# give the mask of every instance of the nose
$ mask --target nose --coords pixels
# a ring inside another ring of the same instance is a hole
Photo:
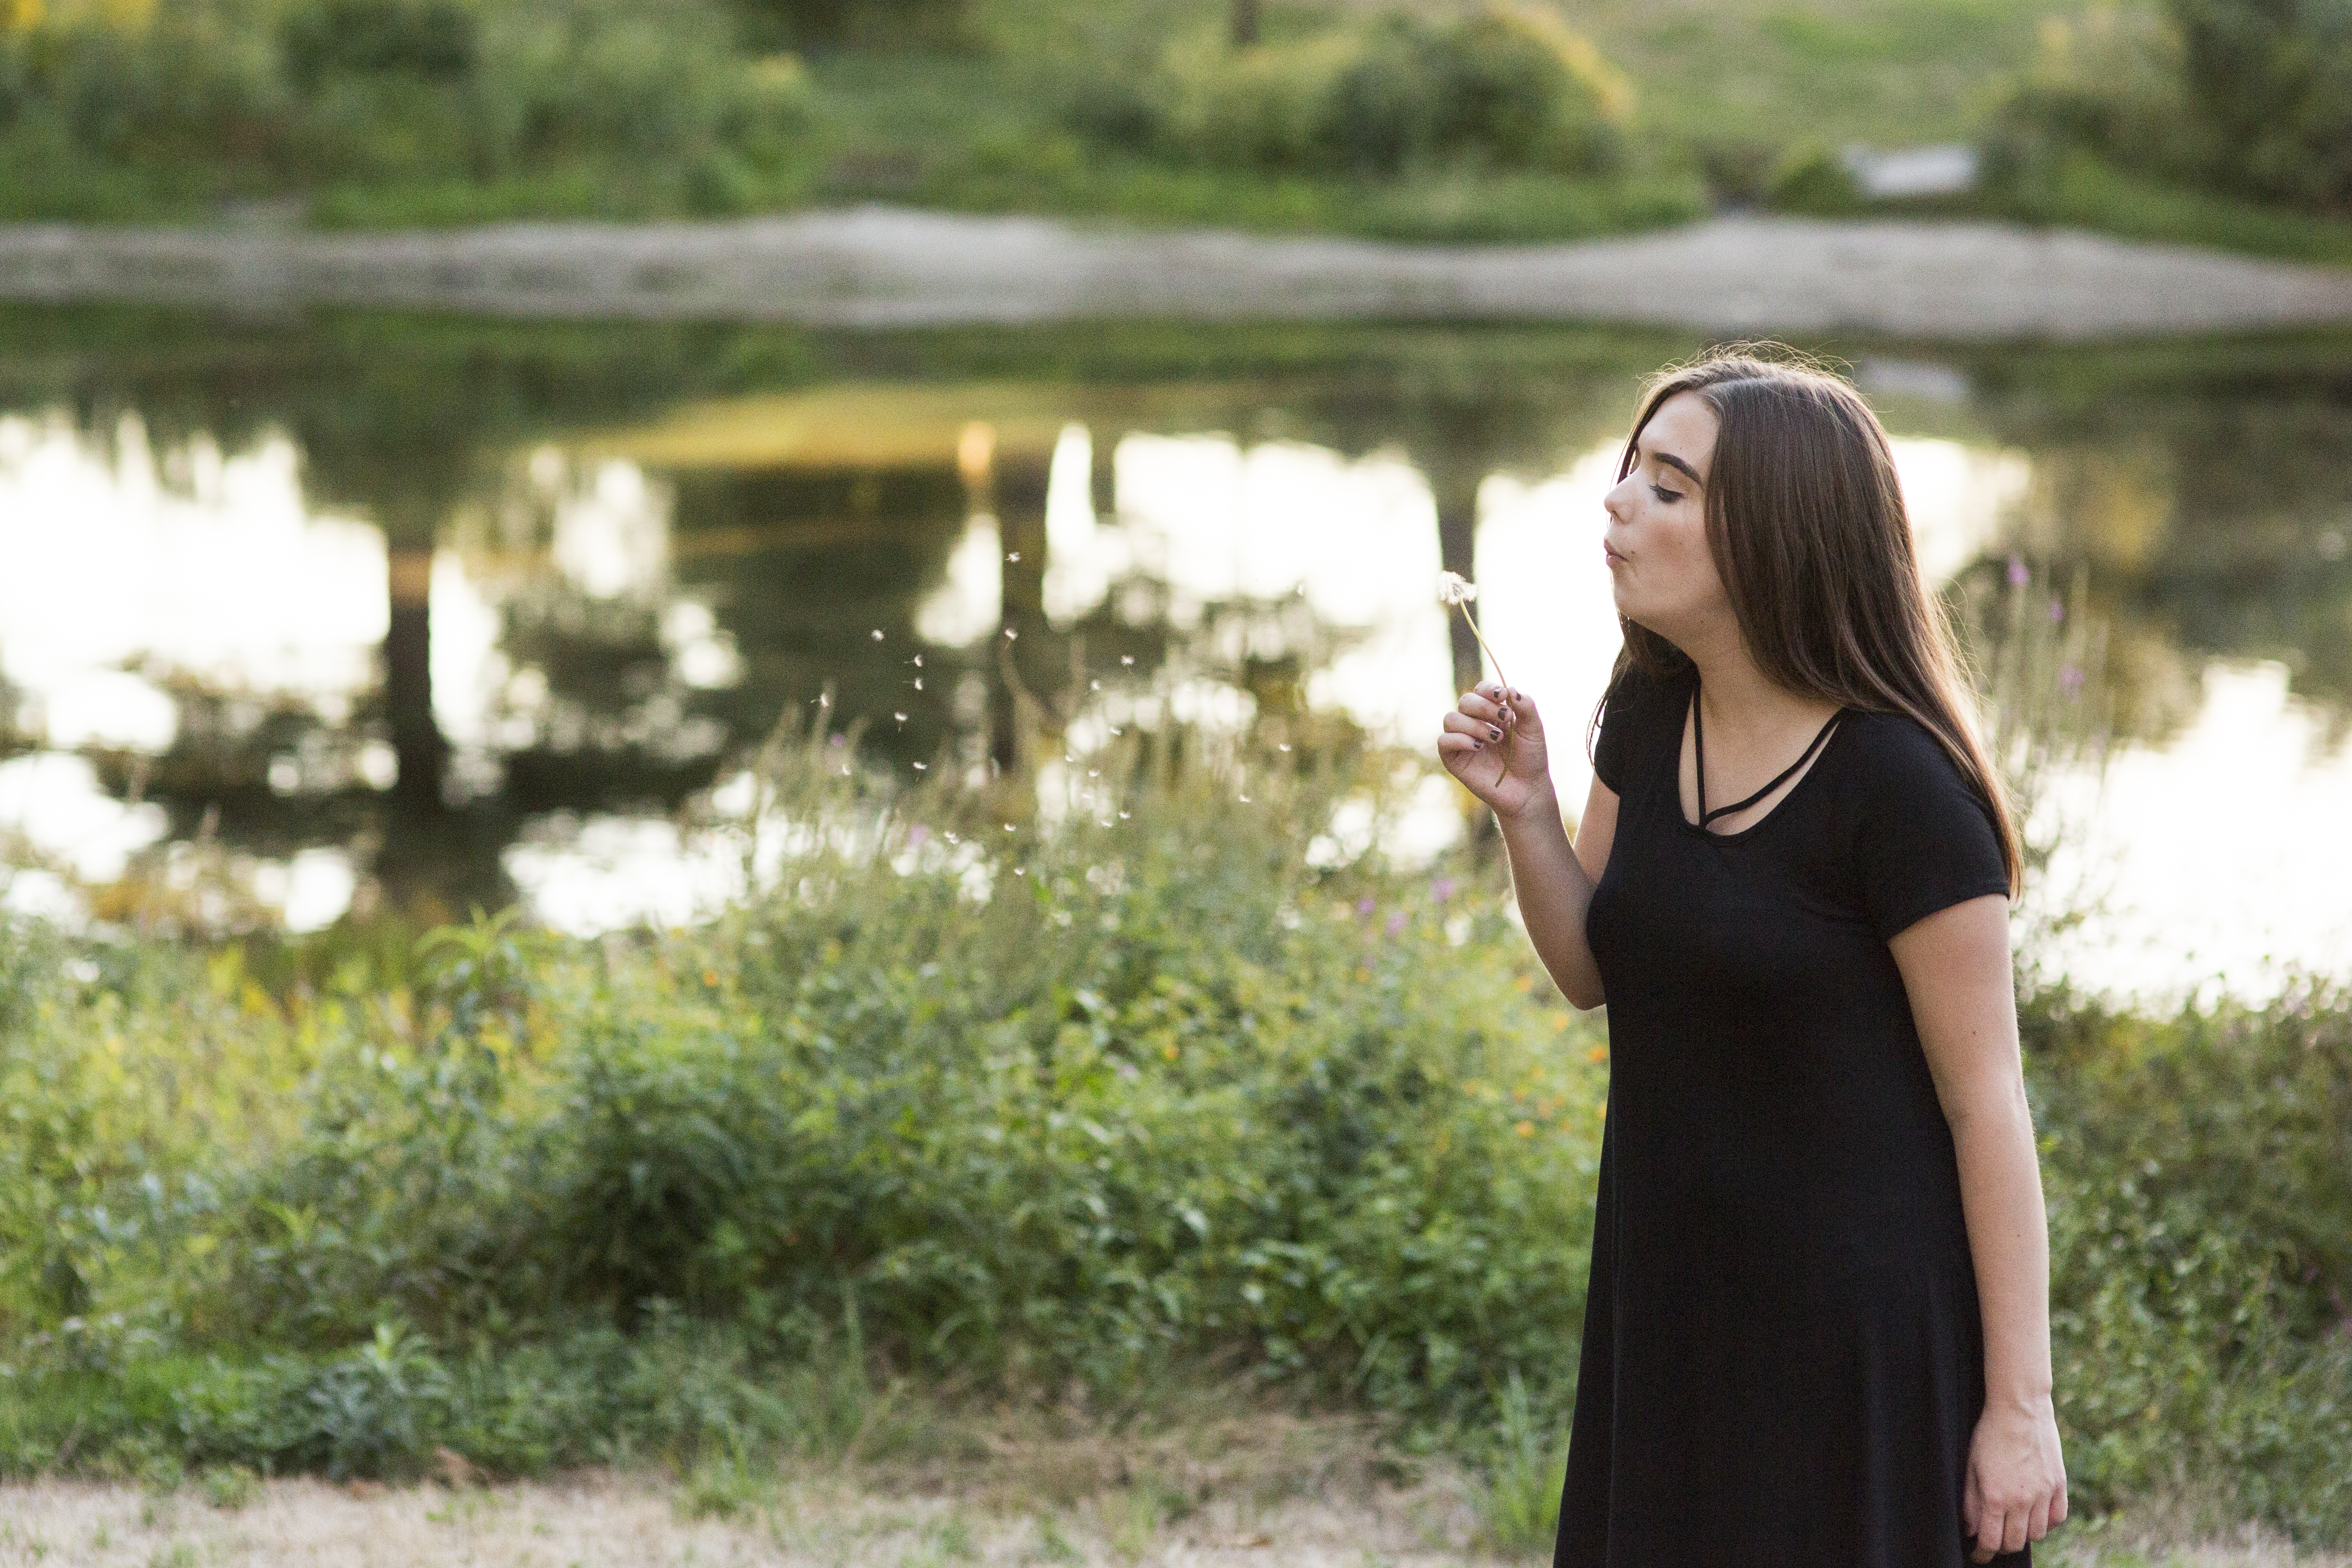
[[[1617,483],[1603,497],[1604,511],[1612,521],[1622,524],[1625,519],[1625,505],[1632,493],[1633,476],[1628,476]]]

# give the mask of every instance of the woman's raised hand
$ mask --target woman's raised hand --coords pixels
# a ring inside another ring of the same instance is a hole
[[[1455,710],[1446,713],[1437,745],[1441,763],[1470,791],[1501,817],[1515,818],[1533,801],[1552,795],[1542,724],[1537,707],[1523,691],[1514,688],[1507,693],[1499,683],[1486,682],[1462,695]]]

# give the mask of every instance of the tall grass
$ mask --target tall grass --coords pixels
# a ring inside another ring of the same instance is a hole
[[[1549,1529],[1572,1385],[1605,1071],[1602,1036],[1545,990],[1489,864],[1405,868],[1326,833],[1339,801],[1383,798],[1394,762],[1137,737],[1023,783],[895,785],[820,729],[770,751],[760,813],[738,822],[748,892],[708,927],[582,944],[489,919],[443,935],[393,967],[249,965],[238,956],[14,927],[0,954],[0,1467],[415,1472],[444,1445],[498,1473],[662,1458],[715,1477],[769,1454],[879,1454],[917,1442],[942,1396],[1142,1413],[1206,1380],[1374,1416],[1396,1448],[1467,1452],[1487,1470],[1486,1528],[1497,1545],[1535,1543]],[[2351,1539],[2352,998],[2316,984],[2272,1003],[2150,1018],[2034,988],[2021,1004],[2052,1213],[2060,1404],[2078,1499],[2089,1510],[2162,1496],[2321,1542]]]

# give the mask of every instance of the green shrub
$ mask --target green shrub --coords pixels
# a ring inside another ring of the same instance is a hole
[[[2315,987],[2259,1009],[2229,1006],[2158,1023],[2049,998],[2026,1015],[2052,1217],[2054,1343],[2072,1480],[2092,1506],[2167,1491],[2211,1507],[2213,1528],[2250,1516],[2270,1520],[2306,1541],[2345,1540],[2352,1529],[2352,998]]]
[[[775,818],[744,850],[764,889],[698,932],[582,945],[493,920],[439,935],[378,979],[362,965],[265,993],[239,955],[10,928],[0,967],[0,1471],[80,1465],[413,1475],[445,1444],[496,1474],[662,1458],[724,1490],[776,1456],[887,1452],[920,1422],[897,1379],[1030,1398],[1082,1381],[1116,1411],[1204,1366],[1391,1415],[1399,1442],[1461,1445],[1488,1470],[1482,1518],[1497,1544],[1544,1534],[1575,1363],[1603,1079],[1599,1032],[1548,998],[1487,870],[1407,871],[1318,841],[1339,800],[1379,797],[1385,770],[1247,751],[1179,766],[1140,748],[1041,794],[889,785],[815,736],[769,758]],[[2021,1009],[2052,1218],[2053,1330],[2069,1468],[2085,1509],[2186,1496],[2221,1525],[2257,1516],[2314,1544],[2352,1540],[2352,997],[2312,985],[2271,1003],[2151,1017],[2032,990]]]
[[[2161,15],[2103,10],[2051,29],[2042,56],[2011,96],[1996,122],[1988,147],[1998,180],[2029,191],[2049,181],[2068,152],[2086,152],[2136,173],[2321,214],[2352,214],[2352,0],[2168,0]]]
[[[24,172],[10,198],[23,209],[83,211],[112,200],[129,208],[274,190],[551,181],[559,193],[585,172],[608,207],[653,212],[741,210],[786,191],[810,130],[810,94],[794,61],[743,54],[723,0],[671,0],[654,9],[612,0],[158,0],[145,21],[124,21],[104,7],[71,8],[0,36],[0,167]]]
[[[1079,125],[1105,140],[1205,164],[1275,172],[1389,174],[1423,163],[1592,174],[1613,166],[1620,152],[1626,89],[1587,43],[1546,15],[1496,6],[1439,26],[1398,15],[1237,49],[1210,36],[1171,49],[1156,68],[1130,81],[1097,79],[1077,91],[1072,111]]]

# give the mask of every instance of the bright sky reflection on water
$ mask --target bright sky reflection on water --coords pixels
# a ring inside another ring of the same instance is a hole
[[[293,444],[268,434],[229,454],[201,439],[158,455],[133,418],[102,443],[61,420],[9,415],[0,431],[0,671],[42,749],[0,762],[0,835],[13,835],[87,881],[106,880],[167,831],[158,809],[110,795],[78,747],[152,754],[172,744],[176,718],[156,671],[297,696],[332,717],[366,698],[386,624],[386,548],[376,528],[308,505]],[[1308,680],[1311,703],[1345,709],[1380,737],[1420,745],[1453,698],[1433,499],[1419,471],[1396,455],[1349,458],[1315,444],[1181,434],[1129,434],[1115,452],[1117,516],[1096,517],[1088,486],[1090,437],[1074,425],[1057,447],[1045,514],[1045,611],[1057,626],[1085,616],[1137,573],[1164,585],[1167,619],[1180,627],[1220,599],[1298,597],[1351,641]],[[2324,970],[2352,950],[2352,834],[2324,830],[2352,799],[2352,758],[2288,693],[2278,665],[2209,664],[2198,716],[2162,746],[2124,749],[2095,800],[2079,779],[2067,804],[2090,828],[2053,866],[2049,892],[2095,891],[2103,907],[2053,954],[2085,987],[2158,995],[2209,982],[2260,995],[2295,965]],[[1562,800],[1580,803],[1589,782],[1580,738],[1618,643],[1598,540],[1601,497],[1613,478],[1614,444],[1592,449],[1548,478],[1494,477],[1483,486],[1475,559],[1483,626],[1514,679],[1544,705]],[[739,890],[743,868],[721,845],[656,818],[597,814],[540,823],[506,850],[506,870],[543,918],[574,932],[693,918]],[[671,566],[665,490],[628,462],[594,467],[558,519],[551,564],[592,598],[663,595]],[[515,674],[500,646],[501,572],[445,546],[431,567],[435,714],[458,750],[484,746]],[[2024,456],[1948,439],[1896,444],[1926,564],[1939,580],[2001,547],[2003,518],[2032,477]],[[994,633],[1005,591],[1001,529],[985,514],[969,520],[914,628],[935,646],[961,645]],[[322,846],[260,865],[254,886],[298,930],[329,924],[350,905],[358,880],[346,854]],[[663,624],[689,685],[726,678],[707,610],[680,598]],[[1427,853],[1460,829],[1449,786],[1423,795],[1407,837]],[[0,892],[8,907],[47,915],[69,911],[59,878],[27,873]]]

